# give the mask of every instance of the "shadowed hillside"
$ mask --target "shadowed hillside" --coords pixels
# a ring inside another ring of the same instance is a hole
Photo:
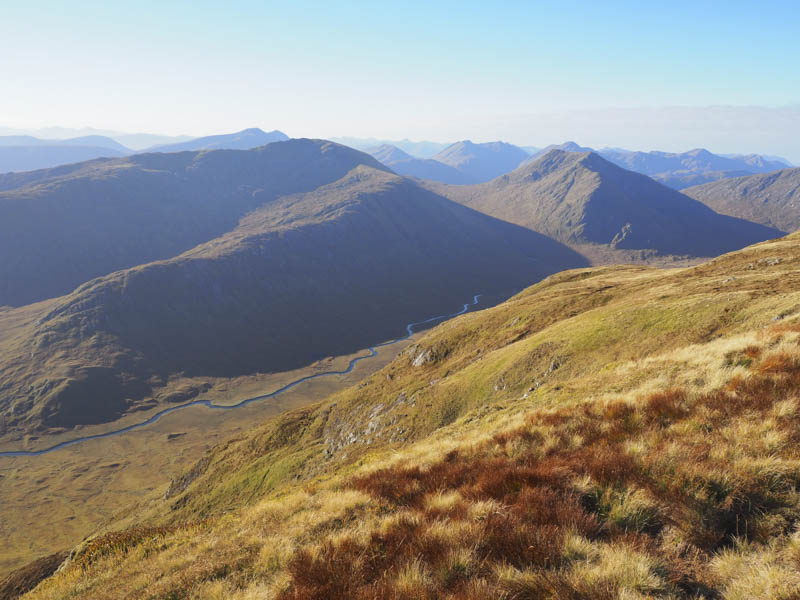
[[[800,229],[800,168],[780,170],[765,174],[741,177],[685,189],[685,194],[705,204],[719,213],[745,219],[790,232]]]
[[[562,269],[586,263],[580,256],[551,239],[451,202],[400,177],[373,167],[359,166],[340,180],[309,193],[280,198],[247,215],[233,231],[169,260],[150,263],[95,279],[62,298],[0,315],[7,327],[1,380],[6,428],[57,427],[109,421],[155,395],[173,375],[227,377],[297,368],[324,357],[351,353],[366,346],[402,335],[406,323],[450,311],[474,295],[518,288]],[[25,321],[16,332],[11,324]],[[189,161],[193,155],[175,155]]]
[[[570,245],[591,245],[623,250],[650,250],[659,255],[712,256],[780,235],[780,231],[742,220],[717,214],[702,204],[643,175],[622,169],[593,153],[571,153],[553,150],[538,160],[485,184],[463,187],[430,186],[440,193],[475,209],[544,234]]]
[[[0,224],[0,304],[17,306],[68,293],[90,279],[118,270],[176,255],[235,228],[242,216],[282,195],[310,190],[338,179],[360,163],[383,169],[373,158],[349,148],[324,141],[294,140],[247,151],[210,151],[138,155],[122,159],[100,160],[41,171],[0,176]]]

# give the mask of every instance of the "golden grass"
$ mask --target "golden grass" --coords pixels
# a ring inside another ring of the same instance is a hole
[[[158,543],[109,553],[83,568],[74,563],[38,587],[29,597],[328,598],[795,598],[800,552],[796,530],[800,521],[800,353],[798,319],[797,235],[688,269],[664,273],[640,268],[586,270],[554,276],[498,307],[443,325],[418,342],[422,348],[437,348],[437,361],[416,369],[405,354],[363,384],[305,412],[287,416],[213,451],[211,465],[172,507],[155,508],[142,522],[179,525]],[[247,481],[289,456],[306,456],[302,464],[264,489]],[[404,437],[330,445],[364,430],[376,418],[384,432],[400,425],[408,429]],[[785,258],[774,271],[749,270],[745,265],[776,252]],[[720,292],[723,273],[736,273],[735,290]],[[247,490],[247,497],[220,494],[221,489]],[[455,406],[446,424],[441,419],[443,406]],[[207,517],[193,530],[179,523]]]

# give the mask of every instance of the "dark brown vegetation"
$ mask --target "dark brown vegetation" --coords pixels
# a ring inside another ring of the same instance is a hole
[[[529,415],[526,425],[469,448],[450,452],[440,461],[425,468],[399,465],[354,478],[350,485],[371,495],[379,504],[378,510],[402,514],[388,526],[363,538],[351,537],[298,551],[290,564],[291,586],[281,597],[297,599],[350,598],[589,598],[618,597],[613,585],[576,580],[569,571],[573,561],[567,540],[575,535],[590,542],[626,548],[648,557],[673,593],[714,595],[704,574],[713,553],[742,541],[762,542],[791,532],[800,520],[800,473],[747,473],[714,455],[714,448],[730,444],[728,428],[740,420],[767,420],[779,403],[795,400],[800,384],[800,357],[778,352],[754,364],[749,376],[733,380],[727,388],[693,396],[678,388],[656,393],[634,404],[621,402]],[[786,454],[797,458],[800,435],[800,415],[793,411],[775,420],[779,431],[787,436]],[[647,497],[641,506],[620,507],[619,498]],[[524,580],[506,581],[507,566],[529,575]],[[453,498],[444,509],[434,501],[445,493]],[[680,445],[682,460],[670,461],[667,454]],[[428,574],[413,580],[403,575],[411,569]],[[483,504],[492,508],[476,519],[476,508]],[[753,358],[761,352],[750,347],[746,352]],[[687,439],[687,429],[699,432]]]

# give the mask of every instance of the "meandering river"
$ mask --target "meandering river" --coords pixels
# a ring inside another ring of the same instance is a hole
[[[415,327],[436,321],[448,319],[466,313],[470,307],[478,304],[481,294],[474,295],[471,303],[464,304],[461,310],[452,314],[440,315],[406,325],[406,335],[402,337],[375,345],[368,348],[369,354],[351,359],[345,370],[333,370],[310,375],[299,378],[269,393],[251,397],[232,405],[217,405],[208,400],[198,400],[161,410],[146,420],[120,429],[103,433],[85,436],[62,442],[45,449],[33,451],[0,451],[0,457],[24,457],[44,455],[77,444],[92,440],[117,436],[143,428],[154,423],[165,415],[194,406],[204,406],[210,409],[219,410],[231,410],[242,407],[255,402],[271,398],[283,393],[302,383],[317,378],[349,374],[358,362],[372,358],[377,355],[376,348],[392,345],[409,339],[414,333]]]

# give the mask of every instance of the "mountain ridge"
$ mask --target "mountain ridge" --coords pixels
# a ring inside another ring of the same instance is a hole
[[[768,157],[756,154],[742,155],[717,155],[701,147],[684,152],[645,151],[633,151],[616,148],[605,148],[598,150],[581,146],[571,141],[563,144],[549,146],[533,156],[530,161],[536,160],[552,149],[558,149],[570,152],[595,152],[607,160],[623,168],[647,175],[659,182],[678,190],[704,183],[750,174],[763,173],[786,168],[786,160],[775,157]]]
[[[64,294],[88,280],[116,270],[174,256],[234,228],[243,215],[277,196],[310,189],[337,179],[360,163],[383,170],[387,169],[368,155],[327,141],[291,140],[248,150],[227,150],[141,154],[118,159],[99,160],[26,173],[0,175],[0,252],[12,259],[0,266],[0,305],[21,305]]]
[[[266,132],[258,128],[249,128],[235,133],[206,136],[172,144],[154,146],[147,149],[146,152],[174,152],[208,150],[247,150],[279,141],[286,141],[290,139],[287,135],[278,130]]]

